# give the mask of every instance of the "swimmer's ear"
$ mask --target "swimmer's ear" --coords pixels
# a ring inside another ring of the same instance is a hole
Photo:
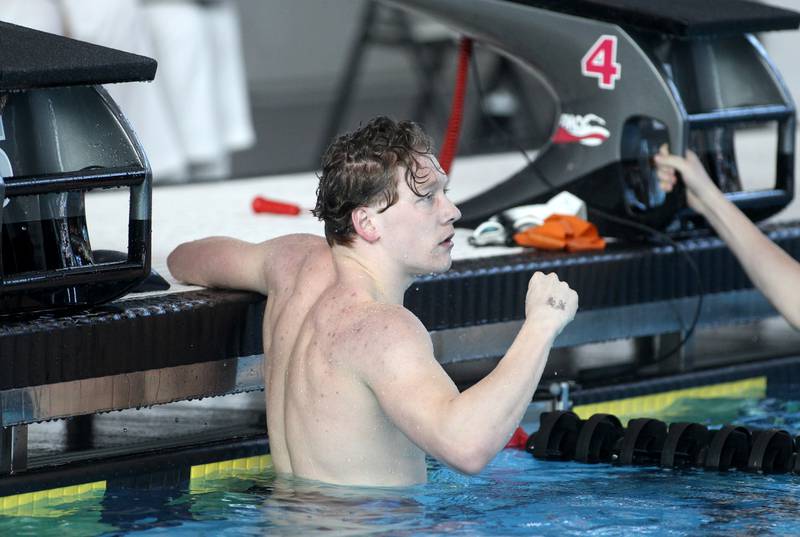
[[[380,238],[380,234],[375,224],[374,215],[374,211],[368,207],[361,206],[355,209],[351,214],[352,222],[356,233],[367,242],[372,243],[376,241]]]

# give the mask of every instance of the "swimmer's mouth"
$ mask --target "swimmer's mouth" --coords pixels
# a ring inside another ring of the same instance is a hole
[[[452,240],[454,236],[454,234],[451,234],[442,241],[439,244],[443,246],[448,246],[452,245]]]

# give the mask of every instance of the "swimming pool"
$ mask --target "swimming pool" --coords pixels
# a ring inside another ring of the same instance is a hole
[[[277,479],[270,470],[217,471],[178,486],[152,487],[147,490],[125,489],[90,490],[73,499],[0,514],[0,534],[5,535],[280,535],[521,535],[618,535],[622,534],[665,535],[783,535],[800,533],[800,475],[754,475],[738,472],[723,474],[694,470],[682,471],[538,461],[523,451],[505,450],[477,477],[464,477],[430,460],[428,485],[399,489],[338,487],[300,480]],[[781,427],[796,435],[800,429],[800,400],[722,398],[710,402],[706,399],[685,399],[680,402],[681,415],[677,415],[673,406],[668,418],[709,423],[733,422],[753,428]],[[527,423],[526,430],[533,431],[537,424]]]

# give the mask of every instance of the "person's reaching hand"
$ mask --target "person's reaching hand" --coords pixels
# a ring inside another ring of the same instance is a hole
[[[667,192],[671,192],[677,181],[676,171],[679,172],[686,188],[688,206],[700,213],[706,215],[708,208],[708,201],[713,195],[721,193],[709,175],[697,155],[689,149],[685,158],[674,154],[670,154],[667,145],[663,144],[660,148],[659,153],[653,157],[657,168],[657,173],[661,189]]]

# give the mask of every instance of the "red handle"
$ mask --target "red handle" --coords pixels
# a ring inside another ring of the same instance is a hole
[[[268,199],[261,196],[256,196],[252,202],[252,208],[255,213],[265,213],[289,215],[299,215],[301,211],[300,207],[296,205],[284,202]]]

